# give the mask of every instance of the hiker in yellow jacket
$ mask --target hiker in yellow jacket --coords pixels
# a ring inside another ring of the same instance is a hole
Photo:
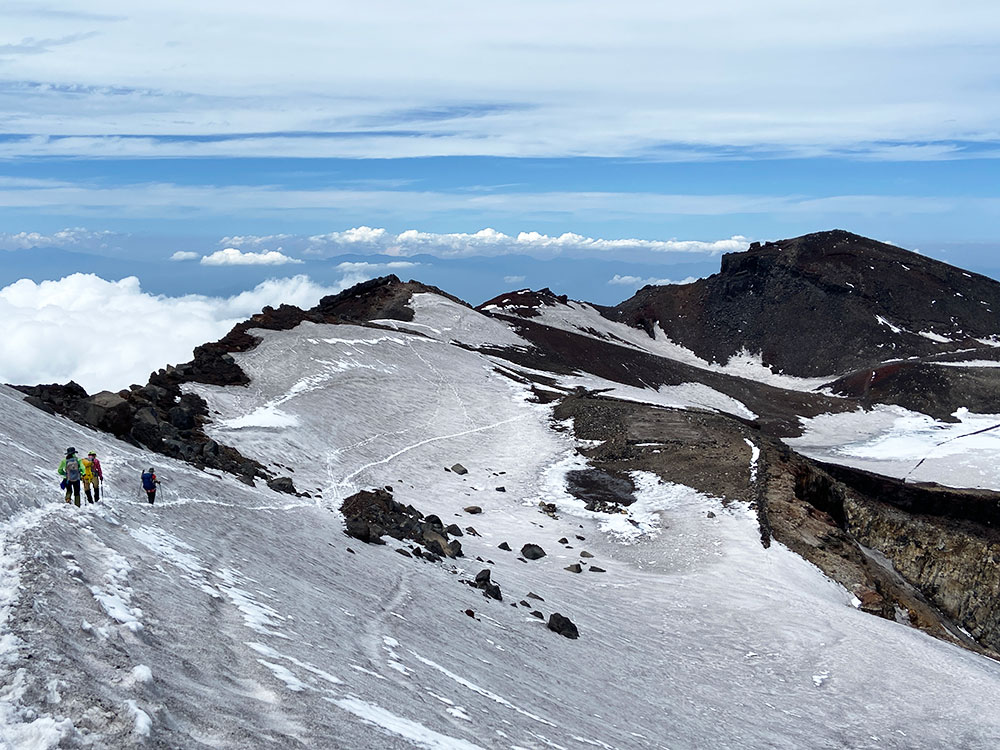
[[[82,482],[84,490],[88,503],[100,501],[101,483],[103,479],[100,463],[97,458],[96,452],[91,451],[86,458],[81,459],[80,463],[82,472]]]

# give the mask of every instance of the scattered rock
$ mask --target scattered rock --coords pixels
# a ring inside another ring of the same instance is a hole
[[[527,601],[523,600],[517,603],[521,606],[528,608],[530,607],[530,605]]]
[[[556,512],[557,508],[556,504],[552,503],[547,503],[543,501],[540,501],[539,504],[540,511],[554,518],[556,517]]]
[[[860,602],[859,609],[872,614],[881,615],[885,605],[885,601],[882,595],[872,589],[860,589],[854,592]]]
[[[569,544],[568,543],[568,539],[565,537],[559,539],[557,543],[565,545]]]
[[[708,511],[707,514],[707,518],[711,519],[716,517],[716,515],[714,512],[710,511]]]
[[[545,552],[540,546],[528,543],[522,546],[521,551],[521,555],[528,560],[536,560],[546,556]]]
[[[396,552],[406,557],[410,558],[414,557],[413,556],[410,552],[405,549],[401,548],[396,548]]]
[[[538,595],[533,592],[528,592],[527,597],[527,598],[534,599],[540,601],[545,601],[542,597]]]
[[[582,541],[586,540],[585,539],[585,537],[581,535],[576,535],[576,539]]]
[[[472,505],[466,506],[463,510],[469,514],[481,514],[483,509],[479,506]]]
[[[566,570],[575,573],[582,573],[582,568],[579,563],[575,563],[571,565],[564,568]]]
[[[543,613],[537,610],[533,610],[529,614],[539,619],[544,619],[544,617]]]
[[[500,601],[502,601],[502,593],[499,585],[491,581],[491,571],[488,569],[483,569],[475,576],[475,582],[471,584],[476,588],[480,589],[484,592],[484,596]]]
[[[475,614],[474,610],[470,609],[465,609],[465,614],[470,617],[475,619]]]
[[[577,627],[569,618],[557,613],[551,614],[547,623],[548,629],[570,639],[575,639],[579,637],[579,632]]]
[[[445,528],[445,531],[452,536],[456,536],[456,537],[464,535],[460,527],[456,524],[451,524]]]
[[[606,570],[597,566],[590,566],[589,569],[590,572],[601,573],[606,572]]]
[[[291,478],[289,477],[277,477],[267,481],[267,486],[271,489],[275,491],[290,494],[298,494]]]
[[[512,549],[506,541],[505,541],[498,545],[499,550],[500,549],[506,551],[512,551]]]
[[[585,550],[584,550],[580,552],[580,557],[585,558],[592,558],[595,556],[594,555]]]
[[[503,486],[499,486],[494,489],[498,492],[500,492],[505,493],[506,491],[505,487]]]
[[[468,470],[464,466],[459,463],[455,463],[449,470],[459,475],[464,475],[468,473]]]
[[[413,506],[405,506],[393,499],[391,493],[382,488],[371,491],[361,491],[345,499],[341,506],[346,522],[346,534],[367,543],[383,544],[381,537],[387,535],[399,540],[410,540],[426,546],[427,555],[417,555],[423,559],[435,561],[443,557],[455,558],[463,555],[461,543],[454,539],[449,540],[440,518],[432,514],[424,517]]]
[[[481,536],[474,527],[470,526],[465,528],[465,530],[467,534],[478,537]]]

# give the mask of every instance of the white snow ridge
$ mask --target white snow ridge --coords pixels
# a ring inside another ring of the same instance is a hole
[[[1000,748],[1000,663],[851,606],[854,595],[778,542],[763,547],[756,512],[748,503],[713,495],[643,470],[632,473],[636,501],[621,513],[591,512],[568,488],[573,475],[588,468],[581,441],[531,389],[526,367],[497,369],[496,347],[532,348],[508,325],[427,293],[413,299],[414,319],[370,326],[305,322],[289,330],[254,330],[261,343],[232,357],[250,379],[248,386],[184,385],[208,405],[207,436],[294,480],[297,496],[159,455],[33,408],[13,389],[0,385],[0,748],[348,748],[665,750],[683,748]],[[345,535],[341,501],[359,491],[389,486],[394,500],[459,528],[464,556],[431,561],[414,557],[409,541],[374,545]],[[879,410],[877,424],[852,415],[814,419],[800,439],[805,450],[867,465],[873,441],[891,441],[911,425],[907,412]],[[740,400],[702,384],[641,389],[619,383],[606,395],[633,408],[689,410],[707,419],[739,418],[741,429],[758,415]],[[81,509],[63,502],[54,468],[68,444],[98,451],[106,474],[106,499]],[[736,441],[751,489],[764,480],[763,441]],[[610,388],[606,379],[562,372],[549,383],[550,391]],[[154,506],[138,491],[138,474],[153,461],[163,485]],[[485,597],[473,580],[485,567],[502,590],[503,601]],[[572,619],[580,638],[565,638],[545,626],[555,612]],[[593,320],[590,309],[548,311],[574,327]],[[892,442],[900,467],[925,449]],[[666,342],[637,336],[627,346],[666,349]],[[546,556],[529,561],[519,552],[526,543],[542,546]],[[956,432],[988,418],[964,414]],[[635,450],[658,451],[668,445],[638,441]],[[994,449],[985,436],[968,451]]]

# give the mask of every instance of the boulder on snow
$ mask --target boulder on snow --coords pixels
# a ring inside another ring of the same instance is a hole
[[[457,463],[450,467],[450,471],[451,471],[459,475],[464,475],[468,473],[468,471],[461,463]]]
[[[267,486],[271,489],[275,491],[290,494],[298,494],[291,478],[287,477],[277,477],[267,481]]]
[[[491,581],[491,571],[488,569],[483,569],[476,575],[474,583],[470,584],[476,588],[480,589],[484,592],[484,596],[500,601],[503,599],[501,590],[499,585]]]
[[[463,509],[466,513],[471,514],[478,514],[482,513],[482,509],[480,506],[472,505],[471,506],[467,506]]]
[[[569,618],[557,613],[551,614],[547,623],[548,629],[570,639],[575,639],[579,637],[579,632],[577,627]]]
[[[545,551],[538,545],[529,543],[522,546],[521,551],[521,555],[528,560],[536,560],[546,556]]]
[[[582,573],[582,566],[578,563],[574,563],[569,566],[566,566],[564,569],[570,572],[577,573]]]
[[[82,422],[97,429],[109,432],[119,437],[127,435],[131,427],[131,412],[128,402],[118,394],[107,391],[103,391],[81,401],[78,407]]]
[[[340,508],[346,519],[346,533],[367,543],[382,543],[381,536],[385,534],[399,540],[409,540],[425,546],[430,555],[417,555],[427,559],[446,557],[456,558],[464,555],[459,540],[449,539],[439,517],[432,515],[425,517],[412,506],[405,506],[394,500],[391,493],[381,488],[371,491],[363,490],[345,499]]]

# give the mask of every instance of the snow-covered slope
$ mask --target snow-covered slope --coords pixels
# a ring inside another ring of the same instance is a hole
[[[497,372],[491,357],[448,342],[494,336],[470,323],[461,335],[438,335],[448,326],[419,315],[398,330],[306,323],[287,331],[258,331],[260,346],[233,356],[252,380],[247,387],[190,386],[209,402],[213,436],[292,479],[312,497],[292,497],[157,457],[30,408],[16,392],[0,387],[0,501],[2,528],[0,736],[9,747],[358,748],[912,748],[992,748],[1000,744],[1000,664],[895,623],[861,613],[850,594],[779,544],[763,549],[749,508],[637,473],[638,500],[627,515],[589,514],[565,489],[566,472],[583,465],[574,440],[520,384]],[[399,543],[370,547],[344,535],[339,501],[358,489],[390,485],[398,500],[464,528],[464,557],[432,564],[396,553]],[[82,510],[62,504],[53,469],[66,445],[98,450],[109,478],[108,500]],[[162,497],[152,508],[138,497],[138,472],[151,462],[164,480]],[[579,640],[563,639],[528,612],[568,615],[580,628]],[[463,583],[485,567],[504,591],[502,603]],[[516,553],[526,542],[541,545],[548,555],[526,563]],[[538,502],[557,503],[557,518],[540,512]],[[457,462],[469,469],[465,475],[444,470]],[[748,465],[759,454],[747,445]]]
[[[887,476],[918,482],[933,482],[947,486],[1000,491],[1000,414],[974,414],[962,409],[955,413],[955,422],[943,422],[901,407],[881,405],[871,410],[822,415],[804,421],[805,430],[801,437],[785,439],[787,443],[804,454],[827,462],[855,467]]]

